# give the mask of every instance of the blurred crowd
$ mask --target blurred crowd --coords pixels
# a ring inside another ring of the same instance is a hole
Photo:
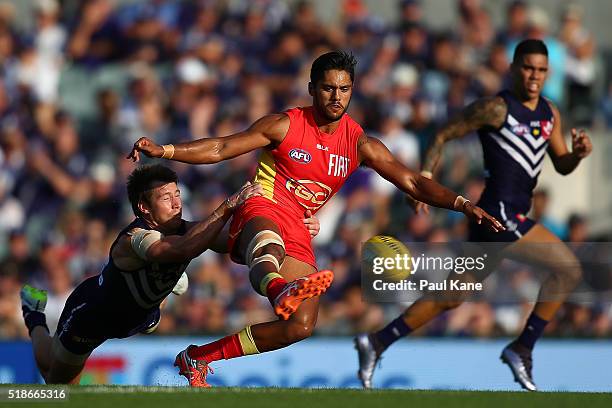
[[[397,3],[397,21],[391,23],[380,18],[360,0],[341,0],[339,17],[331,24],[323,24],[309,1],[253,0],[154,0],[126,3],[109,0],[32,0],[33,28],[24,32],[17,29],[13,4],[0,2],[0,338],[28,338],[19,307],[18,290],[24,282],[49,290],[47,317],[52,333],[67,296],[82,279],[99,273],[107,261],[108,249],[120,229],[133,219],[124,184],[135,165],[125,157],[134,141],[144,134],[163,144],[237,132],[267,113],[310,104],[307,88],[310,64],[320,54],[331,49],[350,49],[359,61],[350,113],[370,135],[378,137],[409,167],[417,169],[438,125],[477,97],[496,94],[506,83],[508,66],[514,45],[524,37],[542,38],[549,47],[551,74],[544,94],[560,106],[567,124],[612,128],[612,92],[600,94],[604,68],[595,39],[582,22],[583,10],[570,3],[558,16],[524,1],[507,2],[505,24],[495,28],[482,0],[454,1],[459,24],[440,31],[423,24],[423,7],[419,0],[402,0]],[[430,216],[415,216],[395,187],[362,168],[318,215],[323,228],[314,242],[320,267],[334,269],[337,281],[323,298],[317,331],[322,334],[347,334],[379,328],[406,305],[363,302],[360,287],[360,243],[379,233],[395,235],[405,241],[457,242],[466,238],[466,222],[460,214],[434,210]],[[267,301],[251,290],[246,267],[230,262],[227,256],[207,252],[190,264],[190,290],[181,297],[169,295],[158,334],[226,333],[272,317]],[[202,219],[253,174],[258,158],[255,152],[218,165],[198,166],[165,162],[179,173],[186,219]],[[494,336],[516,334],[530,308],[526,302],[502,305],[479,301],[466,304],[420,331],[424,335]],[[483,188],[481,151],[477,139],[473,136],[447,146],[439,181],[475,201]],[[594,301],[566,306],[548,330],[555,336],[611,336],[611,305]],[[563,221],[548,217],[548,194],[542,189],[535,196],[533,215],[566,241],[579,242],[592,240],[586,219],[578,213]],[[533,281],[527,268],[515,286],[529,289]]]

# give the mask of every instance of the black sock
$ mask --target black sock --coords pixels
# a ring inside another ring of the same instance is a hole
[[[531,350],[533,350],[535,343],[541,336],[548,321],[544,320],[538,316],[533,312],[529,317],[526,324],[524,329],[520,336],[518,337],[517,342]]]
[[[33,329],[38,326],[41,326],[49,333],[48,327],[46,323],[46,317],[44,313],[36,311],[31,311],[22,306],[22,309],[24,320],[29,332],[30,337],[31,336]]]
[[[400,338],[405,336],[409,334],[412,330],[403,320],[403,316],[399,316],[385,327],[372,335],[378,344],[382,349],[377,351],[381,352],[388,347],[393,343]]]

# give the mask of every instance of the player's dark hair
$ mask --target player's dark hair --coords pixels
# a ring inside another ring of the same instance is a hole
[[[140,216],[141,214],[138,208],[138,204],[141,199],[149,199],[147,193],[154,188],[154,183],[175,183],[179,180],[177,174],[171,169],[162,165],[148,165],[136,168],[128,177],[127,184],[127,191],[129,200],[133,211],[136,216]]]
[[[353,54],[345,51],[332,51],[319,56],[313,63],[311,67],[310,80],[313,85],[318,81],[322,79],[325,71],[336,70],[344,71],[348,72],[352,81],[354,81],[354,72],[357,61]]]
[[[548,57],[548,50],[544,42],[540,40],[536,39],[527,39],[522,41],[516,46],[513,57],[513,64],[521,61],[523,56],[527,54],[539,54],[544,55]]]

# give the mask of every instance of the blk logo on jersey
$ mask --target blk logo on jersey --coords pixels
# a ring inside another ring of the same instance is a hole
[[[319,209],[328,199],[331,196],[332,188],[320,182],[309,180],[287,180],[286,185],[287,190],[294,193],[295,196],[300,205],[307,209],[315,211]]]
[[[295,148],[291,150],[290,149],[289,156],[293,161],[303,164],[308,164],[312,159],[312,157],[310,153],[305,150],[297,148]]]

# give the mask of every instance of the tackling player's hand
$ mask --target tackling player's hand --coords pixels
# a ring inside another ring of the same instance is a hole
[[[479,224],[483,224],[488,227],[495,232],[504,231],[505,228],[497,219],[490,215],[479,207],[475,206],[468,201],[466,201],[463,207],[463,213],[471,220]]]
[[[318,235],[318,234],[320,230],[320,223],[318,219],[314,216],[310,210],[306,210],[304,215],[305,217],[303,221],[311,236],[311,238],[313,238]]]
[[[261,196],[263,193],[263,187],[258,183],[252,183],[248,180],[240,189],[240,190],[231,196],[227,198],[226,203],[229,210],[234,210],[241,205],[248,199],[252,197]]]
[[[136,162],[140,160],[140,153],[142,153],[148,157],[152,157],[157,158],[162,157],[164,151],[162,147],[151,140],[147,137],[142,137],[135,142],[131,151],[126,158],[131,159]]]
[[[592,143],[585,130],[582,129],[578,132],[574,127],[571,131],[572,143],[572,151],[578,158],[582,159],[586,157],[591,153],[592,149]]]

